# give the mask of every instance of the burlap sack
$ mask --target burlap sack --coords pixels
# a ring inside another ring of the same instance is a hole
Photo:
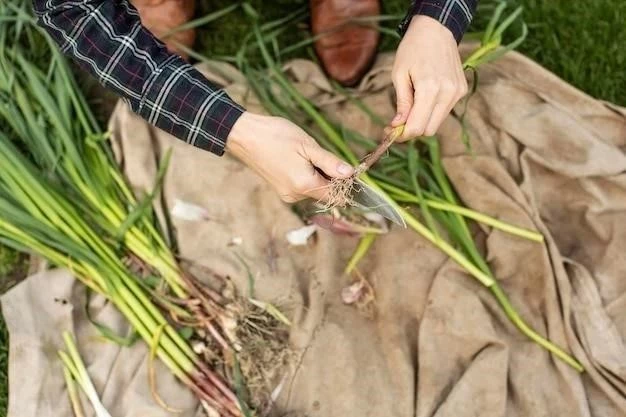
[[[377,315],[372,320],[341,301],[339,293],[348,282],[341,272],[358,240],[320,231],[306,247],[289,247],[284,234],[303,225],[263,180],[228,156],[218,158],[185,145],[142,121],[120,102],[109,124],[123,159],[125,172],[135,186],[149,188],[153,183],[158,156],[171,147],[175,148],[163,194],[170,209],[176,198],[207,208],[209,221],[174,220],[182,256],[233,277],[243,287],[248,276],[234,253],[244,258],[255,278],[258,297],[287,306],[293,319],[292,342],[298,355],[273,412],[277,415],[340,416],[454,417],[465,416],[622,416],[626,414],[626,279],[626,110],[586,96],[519,54],[511,53],[480,71],[481,86],[470,104],[468,118],[475,155],[468,157],[460,140],[460,123],[451,116],[440,131],[448,174],[466,206],[511,223],[540,230],[546,237],[546,244],[532,243],[483,226],[477,236],[493,271],[523,317],[542,334],[572,352],[588,369],[582,376],[522,336],[507,320],[489,292],[445,256],[411,231],[396,229],[377,240],[362,266],[375,291]],[[84,292],[65,271],[50,271],[30,278],[1,299],[11,336],[10,378],[11,382],[10,417],[65,416],[70,414],[55,350],[60,347],[60,331],[70,329],[77,333],[89,370],[112,416],[167,416],[152,400],[147,388],[145,347],[122,348],[97,340],[83,313]],[[320,70],[310,61],[294,61],[286,65],[300,88],[329,114],[372,138],[381,133],[362,112],[334,93]],[[357,91],[382,117],[391,118],[395,107],[390,79],[391,55],[382,55]],[[260,111],[239,73],[226,65],[217,70],[205,68],[209,77],[227,86],[230,94],[253,111]],[[192,396],[159,367],[159,391],[171,406],[185,408],[185,417],[200,413]],[[92,302],[92,315],[124,332],[125,324],[112,307],[95,298]]]

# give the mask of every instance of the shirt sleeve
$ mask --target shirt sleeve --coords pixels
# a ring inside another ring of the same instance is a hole
[[[219,155],[223,154],[229,132],[243,110],[223,90],[209,81],[197,70],[177,55],[169,53],[164,45],[142,26],[136,9],[126,0],[33,0],[35,13],[39,22],[59,45],[63,53],[75,59],[80,66],[92,74],[106,87],[114,91],[129,103],[132,110],[150,123],[190,144]]]
[[[467,30],[471,22],[477,6],[478,0],[413,0],[409,11],[400,24],[398,29],[401,35],[404,35],[412,18],[416,15],[423,15],[431,17],[438,21],[450,30],[458,44]]]

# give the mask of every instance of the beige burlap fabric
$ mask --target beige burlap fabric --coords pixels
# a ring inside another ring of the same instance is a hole
[[[530,242],[483,227],[477,237],[493,270],[522,316],[538,331],[569,350],[588,368],[581,376],[522,336],[508,321],[487,290],[412,231],[397,229],[377,240],[362,266],[375,291],[377,316],[372,319],[343,304],[338,293],[348,283],[341,271],[358,240],[321,231],[304,247],[289,246],[284,235],[303,224],[259,177],[229,157],[218,158],[190,147],[153,128],[119,104],[110,123],[130,181],[139,188],[152,186],[158,157],[169,147],[175,148],[163,194],[170,207],[177,198],[207,208],[209,221],[174,220],[182,256],[232,276],[242,287],[248,278],[235,252],[251,267],[259,297],[288,306],[293,321],[292,340],[297,357],[274,411],[274,415],[428,417],[491,416],[531,416],[614,417],[626,415],[626,154],[626,110],[589,98],[519,54],[512,53],[481,70],[481,85],[469,108],[468,119],[476,156],[467,156],[461,143],[459,122],[450,116],[440,131],[448,174],[467,206],[508,222],[540,230],[546,237],[546,245]],[[59,364],[55,356],[63,329],[75,330],[90,372],[112,416],[169,416],[153,402],[147,384],[146,347],[121,348],[97,339],[84,314],[84,292],[65,271],[50,271],[34,276],[3,297],[2,304],[11,335],[10,385],[10,417],[70,416]],[[311,62],[297,60],[286,65],[302,90],[330,114],[373,138],[381,132],[357,109],[333,93],[320,70]],[[358,89],[368,104],[384,117],[391,117],[395,108],[389,74],[393,56],[383,55]],[[159,390],[169,405],[185,408],[184,416],[199,414],[193,397],[159,366]],[[254,111],[260,108],[249,95],[242,76],[227,66],[207,71],[208,76],[228,86],[230,94]],[[95,318],[124,332],[126,325],[112,307],[95,298],[91,304]]]

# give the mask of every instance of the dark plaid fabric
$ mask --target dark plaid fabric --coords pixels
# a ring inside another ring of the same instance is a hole
[[[72,57],[86,70],[95,76],[105,86],[113,90],[128,102],[133,111],[154,125],[191,144],[219,155],[223,154],[227,137],[233,125],[244,110],[222,90],[209,81],[192,66],[176,55],[169,53],[164,45],[142,26],[136,9],[126,0],[86,0],[78,1],[56,0],[34,0],[34,9],[40,23],[61,47],[62,52]]]
[[[62,52],[72,57],[86,70],[92,74],[105,86],[113,90],[128,102],[133,111],[154,125],[194,146],[222,155],[225,147],[227,137],[234,123],[243,112],[243,108],[231,100],[225,92],[209,81],[179,56],[169,53],[164,45],[142,26],[136,9],[126,0],[33,0],[35,12],[40,23],[61,47]],[[478,0],[415,0],[398,30],[403,33],[414,15],[421,14],[433,17],[450,29],[458,42],[468,27]]]
[[[458,43],[460,41],[470,24],[477,6],[478,0],[413,0],[412,5],[409,12],[400,24],[398,30],[403,35],[406,31],[411,19],[416,15],[425,15],[433,18],[441,23],[449,29]]]

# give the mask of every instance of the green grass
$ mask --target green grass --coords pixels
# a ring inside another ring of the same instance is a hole
[[[4,284],[5,280],[12,274],[19,265],[21,258],[19,254],[13,250],[7,247],[0,244],[0,279],[2,279],[2,284]],[[3,288],[3,285],[0,285],[0,288]]]
[[[626,28],[626,0],[598,0],[587,2],[564,0],[509,0],[514,4],[522,4],[525,8],[523,16],[529,27],[529,35],[519,50],[532,58],[568,82],[595,97],[626,106]],[[236,53],[244,36],[249,33],[250,27],[242,11],[238,10],[225,17],[202,28],[199,34],[197,48],[207,55],[232,55]],[[305,0],[279,0],[273,1],[253,0],[249,1],[267,22],[273,20],[306,4]],[[409,0],[384,0],[383,14],[403,14]],[[233,3],[229,0],[209,0],[204,2],[201,8],[205,11],[221,9]],[[284,44],[303,39],[306,35],[306,25],[302,25],[301,31],[290,31],[283,39]],[[382,50],[394,50],[397,41],[385,35],[381,46]],[[307,51],[302,49],[298,55],[307,57]],[[479,4],[485,4],[490,0],[483,0]]]
[[[613,102],[622,106],[626,105],[626,1],[618,0],[573,1],[569,0],[523,0],[519,2],[525,6],[524,17],[529,26],[529,36],[519,49],[573,85],[595,97]]]
[[[0,245],[0,288],[2,293],[14,282],[16,273],[25,269],[23,267],[24,263],[23,258],[16,252],[4,246]],[[6,416],[7,411],[8,391],[8,335],[3,317],[0,313],[0,416]]]
[[[17,280],[25,275],[25,262],[23,257],[16,252],[4,246],[0,245],[0,294],[3,293],[16,283]],[[0,313],[0,416],[6,416],[7,411],[8,391],[8,335],[3,317]]]
[[[240,9],[220,19],[207,25],[200,30],[195,48],[209,56],[218,55],[234,55],[239,49],[243,38],[250,33],[251,27],[243,11]],[[260,0],[249,0],[248,2],[260,15],[263,21],[272,21],[283,17],[287,14],[307,5],[309,0],[275,0],[271,2]],[[409,0],[384,0],[382,14],[402,15],[406,13]],[[293,41],[301,40],[309,36],[308,27],[308,21],[304,21],[295,32],[291,30],[281,37],[281,44],[288,45]],[[222,9],[232,4],[231,0],[208,0],[201,3],[199,13]],[[385,50],[390,50],[395,48],[397,41],[389,36],[383,36],[381,48]],[[300,53],[295,55],[300,57],[307,56],[306,50],[302,49]]]
[[[626,2],[622,0],[596,0],[592,2],[582,2],[567,0],[515,0],[514,3],[525,5],[524,18],[529,27],[529,35],[519,50],[532,58],[568,82],[595,97],[626,106],[626,33]],[[197,49],[208,55],[234,55],[239,48],[242,40],[250,31],[250,27],[242,11],[239,10],[199,30]],[[4,291],[15,282],[17,275],[23,275],[24,262],[15,252],[0,245],[0,291]],[[270,2],[259,0],[249,1],[265,21],[273,20],[307,4],[307,0],[277,0]],[[7,374],[8,336],[4,322],[0,316],[0,416],[5,416],[8,390]],[[384,0],[383,14],[403,14],[409,0]],[[207,0],[199,3],[199,14],[231,5],[232,0]],[[285,43],[295,42],[307,36],[306,22],[298,30],[292,31],[282,38]],[[381,50],[394,50],[397,41],[386,35],[381,44]],[[303,49],[294,55],[307,56],[307,51]],[[475,26],[480,28],[480,15]]]

